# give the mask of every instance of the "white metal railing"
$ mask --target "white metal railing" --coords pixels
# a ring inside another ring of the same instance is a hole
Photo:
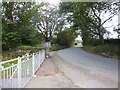
[[[44,60],[45,58],[45,54],[44,50],[42,50],[36,53],[31,54],[27,54],[21,57],[19,57],[15,59],[9,60],[2,62],[0,62],[0,89],[5,88],[20,88],[24,87],[27,83],[33,76]]]

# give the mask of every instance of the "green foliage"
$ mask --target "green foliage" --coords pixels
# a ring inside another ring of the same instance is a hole
[[[20,46],[16,48],[17,49],[7,51],[3,51],[2,54],[2,60],[8,60],[16,58],[19,56],[20,57],[25,54],[28,53],[38,52],[39,50],[44,49],[42,47],[38,47],[28,46]]]
[[[68,47],[72,46],[76,37],[74,33],[68,29],[66,30],[65,30],[59,33],[57,37],[57,42],[59,45]]]
[[[14,61],[3,64],[1,65],[5,68],[11,66],[13,65],[11,64],[17,64],[19,62],[17,61],[18,60]]]
[[[36,16],[37,18],[39,14],[38,9],[38,8],[42,6],[42,4],[38,5],[37,5],[33,2],[10,2],[6,3],[8,2],[3,2],[2,9],[2,16],[3,14],[2,21],[2,33],[3,43],[2,41],[3,50],[10,50],[15,48],[20,45],[34,45],[39,44],[43,41],[42,36],[41,34],[37,32],[36,27],[36,19],[37,21]]]
[[[76,42],[73,44],[76,46],[79,44]]]
[[[18,33],[16,32],[11,32],[7,33],[3,33],[2,35],[3,39],[2,37],[3,42],[2,40],[3,48],[2,46],[3,50],[8,50],[9,48],[9,50],[14,48],[17,47],[17,43],[19,43],[20,42],[20,38]]]
[[[51,48],[50,47],[50,51],[55,51],[67,48],[66,46],[62,46],[57,44],[53,44]]]
[[[60,30],[62,30],[64,24],[63,15],[61,14],[59,14],[59,10],[58,7],[50,5],[51,4],[45,3],[45,9],[44,7],[38,8],[40,9],[39,12],[40,13],[38,17],[37,18],[38,20],[36,25],[38,30],[44,38],[44,39],[47,43],[47,41],[52,41],[52,39],[55,35],[56,37],[57,32],[58,34]]]
[[[73,46],[83,46],[82,43],[83,42],[77,41],[75,41]]]
[[[85,45],[90,44],[92,39],[96,39],[98,40],[99,38],[99,43],[102,44],[104,44],[104,34],[108,33],[108,31],[104,28],[104,24],[112,19],[112,17],[118,13],[120,9],[119,10],[119,5],[120,3],[116,2],[117,1],[113,1],[111,2],[62,2],[60,5],[61,12],[67,14],[66,16],[68,21],[73,23],[73,27],[77,30],[81,30],[80,33],[83,41],[83,45]],[[106,19],[101,18],[101,16],[105,13],[109,13],[109,17],[105,18]],[[93,41],[94,43],[94,40]]]
[[[104,54],[108,57],[116,56],[120,58],[120,56],[118,50],[119,46],[114,44],[107,44],[105,45],[93,46],[89,45],[85,45],[83,48],[84,50],[92,53],[97,54],[104,55]]]

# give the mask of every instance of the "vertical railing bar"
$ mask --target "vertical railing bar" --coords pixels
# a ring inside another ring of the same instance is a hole
[[[11,71],[12,68],[10,68],[9,72],[10,78],[12,74],[11,73],[12,69]],[[10,86],[11,88],[11,84],[10,82]]]
[[[27,68],[26,73],[27,75],[25,76],[28,76],[28,72],[29,66],[29,54],[27,52],[27,66],[26,64]]]
[[[4,71],[3,74],[4,72],[3,77],[3,84],[5,88],[5,69]]]
[[[26,62],[23,63],[24,69],[23,68],[24,74],[24,78],[27,78],[25,76],[25,70],[26,72],[25,67],[24,63],[25,65],[25,63]],[[24,80],[25,80],[26,79],[24,79]]]
[[[22,58],[18,57],[18,77],[19,85],[19,89],[21,86],[21,59]]]
[[[6,80],[7,79],[8,81],[8,68],[6,72],[7,74]]]
[[[17,85],[15,85],[16,87],[15,88],[18,88],[19,87],[19,84],[18,83],[19,81],[17,81],[18,73],[15,74],[16,79],[15,79]],[[23,78],[21,77],[21,78]],[[22,82],[20,81],[20,82]],[[21,63],[22,64],[22,63]],[[20,79],[21,80],[21,79]],[[21,88],[21,87],[20,88]]]
[[[32,70],[34,76],[35,66],[35,56],[33,52],[32,59]]]

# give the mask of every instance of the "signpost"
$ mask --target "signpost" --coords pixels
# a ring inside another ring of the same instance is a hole
[[[41,45],[45,48],[45,56],[46,58],[50,56],[49,53],[49,48],[51,47],[51,43],[50,42],[46,42]]]

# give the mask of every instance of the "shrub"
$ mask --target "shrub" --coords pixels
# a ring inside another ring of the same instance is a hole
[[[2,38],[3,42],[2,40],[2,49],[5,50],[10,50],[16,47],[17,47],[20,42],[20,38],[18,33],[16,32],[11,32],[7,33],[3,33]]]
[[[60,32],[57,37],[57,42],[59,45],[68,47],[72,46],[76,37],[71,31],[67,30]]]
[[[27,46],[19,46],[19,47],[13,50],[5,51],[2,52],[2,60],[8,60],[16,58],[19,56],[20,57],[25,54],[28,53],[38,52],[38,51],[42,49],[41,47],[37,47]]]
[[[116,57],[120,58],[118,50],[119,46],[114,44],[108,44],[104,45],[100,45],[96,46],[86,45],[83,47],[84,50],[89,52],[102,55],[104,53],[109,56],[111,57],[112,56],[118,56]]]
[[[61,46],[57,44],[53,44],[51,48],[50,47],[50,51],[55,51],[67,48],[66,46]]]
[[[74,44],[75,46],[79,44],[75,42]]]

